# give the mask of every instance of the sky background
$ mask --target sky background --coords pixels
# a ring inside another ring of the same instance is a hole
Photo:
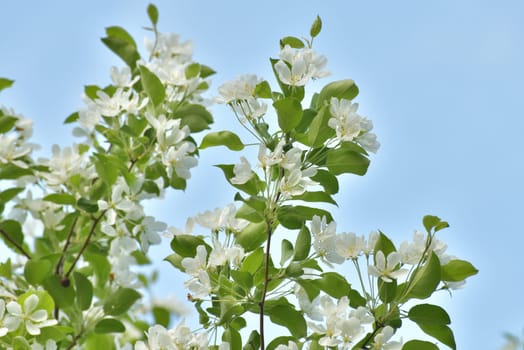
[[[318,13],[324,22],[322,33],[315,41],[315,50],[327,56],[331,76],[312,85],[318,89],[329,81],[353,78],[360,88],[360,112],[372,120],[382,146],[364,177],[344,176],[338,196],[339,209],[333,209],[340,230],[366,234],[373,229],[380,229],[397,241],[410,240],[415,229],[422,229],[421,218],[427,214],[438,215],[452,225],[438,237],[448,243],[450,253],[474,263],[481,272],[450,298],[446,294],[438,298],[449,312],[459,349],[497,349],[503,342],[502,331],[520,333],[524,326],[522,250],[524,243],[522,223],[524,190],[523,134],[524,28],[524,2],[504,0],[423,1],[266,1],[259,3],[244,1],[167,1],[155,1],[160,11],[159,29],[163,32],[175,32],[194,43],[195,59],[214,68],[218,73],[213,79],[212,92],[224,82],[244,73],[253,73],[272,80],[268,58],[278,56],[278,39],[287,35],[307,35],[313,20]],[[0,102],[33,119],[35,124],[34,141],[42,145],[45,155],[54,143],[66,146],[74,142],[70,127],[62,125],[63,119],[82,106],[81,97],[84,84],[110,84],[109,71],[111,65],[124,65],[100,41],[106,26],[124,26],[140,44],[146,32],[140,28],[148,23],[145,1],[19,1],[0,1],[0,76],[16,79],[14,87],[0,94]],[[219,158],[223,163],[236,162],[240,154],[229,155],[217,149],[202,152],[200,167],[195,169],[186,192],[170,194],[165,201],[150,204],[150,212],[171,225],[182,227],[186,217],[230,202],[235,191],[226,187],[219,170],[210,168]],[[164,265],[160,293],[176,293],[183,299],[182,281],[169,275],[173,270]],[[229,129],[236,119],[222,106],[212,106],[215,119],[214,130]],[[169,253],[167,241],[164,247],[156,250],[161,257]]]

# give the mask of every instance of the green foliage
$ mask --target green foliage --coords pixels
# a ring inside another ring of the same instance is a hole
[[[209,147],[220,146],[225,146],[231,150],[238,151],[244,149],[244,145],[240,139],[235,133],[228,131],[220,131],[218,132],[211,132],[206,135],[203,139],[199,147],[200,149],[204,149]]]

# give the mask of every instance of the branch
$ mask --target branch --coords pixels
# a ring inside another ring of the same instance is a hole
[[[259,305],[260,310],[259,323],[260,333],[261,349],[265,349],[264,332],[264,310],[269,281],[269,272],[270,252],[270,248],[272,232],[272,222],[268,220],[268,231],[266,249],[264,267],[264,286],[263,291]]]
[[[28,259],[29,259],[30,261],[31,257],[25,250],[22,245],[21,245],[12,238],[4,229],[0,229],[0,233],[5,237],[5,239],[15,246],[20,252],[23,255]]]
[[[94,233],[97,225],[106,212],[104,210],[94,221],[86,239],[72,264],[64,276],[67,279],[74,269],[78,261],[87,247],[90,241],[90,240]]]
[[[76,216],[72,224],[69,232],[59,260],[56,267],[55,272],[58,276],[59,275],[63,272],[63,266],[65,259],[65,253],[66,253],[71,241],[77,221],[78,221],[78,216]]]

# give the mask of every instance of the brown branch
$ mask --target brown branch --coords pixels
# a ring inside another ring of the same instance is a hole
[[[10,236],[8,232],[7,233],[4,229],[0,229],[0,233],[5,237],[5,239],[15,246],[20,252],[23,255],[28,259],[29,259],[30,261],[31,257],[25,250],[22,245],[21,245],[17,242]]]
[[[64,278],[67,279],[74,269],[78,261],[87,247],[90,241],[90,240],[94,233],[97,225],[101,219],[104,215],[106,211],[104,211],[96,218],[95,218],[91,228],[85,241],[72,264],[66,273],[65,272]]]
[[[260,312],[259,321],[260,335],[261,349],[265,349],[264,328],[264,314],[265,302],[268,288],[269,280],[269,272],[270,252],[270,248],[272,232],[272,222],[268,222],[268,233],[267,238],[266,251],[264,265],[264,286],[262,295],[259,304]]]
[[[59,260],[55,269],[55,274],[60,275],[63,271],[63,266],[65,259],[65,255],[68,249],[78,220],[78,216],[76,216],[72,224],[70,229],[64,246]]]

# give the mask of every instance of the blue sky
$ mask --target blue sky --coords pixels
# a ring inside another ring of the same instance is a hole
[[[376,133],[382,145],[365,177],[348,176],[343,179],[343,190],[338,196],[339,209],[334,210],[340,228],[364,234],[377,227],[399,242],[411,238],[413,230],[422,228],[421,219],[424,214],[435,214],[452,224],[440,237],[449,244],[449,253],[472,261],[481,271],[451,298],[439,298],[450,312],[459,349],[496,349],[502,342],[501,333],[506,330],[519,333],[524,326],[524,305],[521,301],[523,287],[521,255],[524,242],[522,224],[524,189],[523,137],[524,25],[524,3],[520,1],[445,0],[436,2],[404,1],[391,2],[319,1],[265,1],[255,8],[248,1],[156,1],[160,14],[160,29],[164,32],[176,32],[194,42],[196,60],[213,67],[218,73],[213,80],[213,89],[242,73],[254,73],[271,79],[268,57],[278,55],[278,39],[287,35],[306,35],[315,16],[319,13],[325,25],[315,44],[316,50],[326,55],[331,76],[315,84],[317,88],[332,80],[351,78],[360,86],[360,111],[374,122]],[[99,40],[108,25],[123,25],[140,43],[145,34],[141,27],[147,24],[146,1],[100,1],[79,2],[63,1],[32,2],[27,0],[0,3],[0,76],[16,79],[15,87],[0,94],[0,104],[10,106],[35,121],[35,139],[47,153],[53,143],[67,145],[73,142],[69,127],[61,125],[64,118],[81,106],[81,95],[84,84],[109,84],[109,66],[122,64]],[[227,158],[220,149],[202,153],[201,166],[195,170],[187,192],[169,195],[166,202],[150,204],[156,215],[170,224],[181,226],[186,216],[229,203],[234,192],[224,188],[219,171],[209,181],[210,167],[218,157]],[[234,119],[226,108],[214,106],[215,130],[229,128]]]

